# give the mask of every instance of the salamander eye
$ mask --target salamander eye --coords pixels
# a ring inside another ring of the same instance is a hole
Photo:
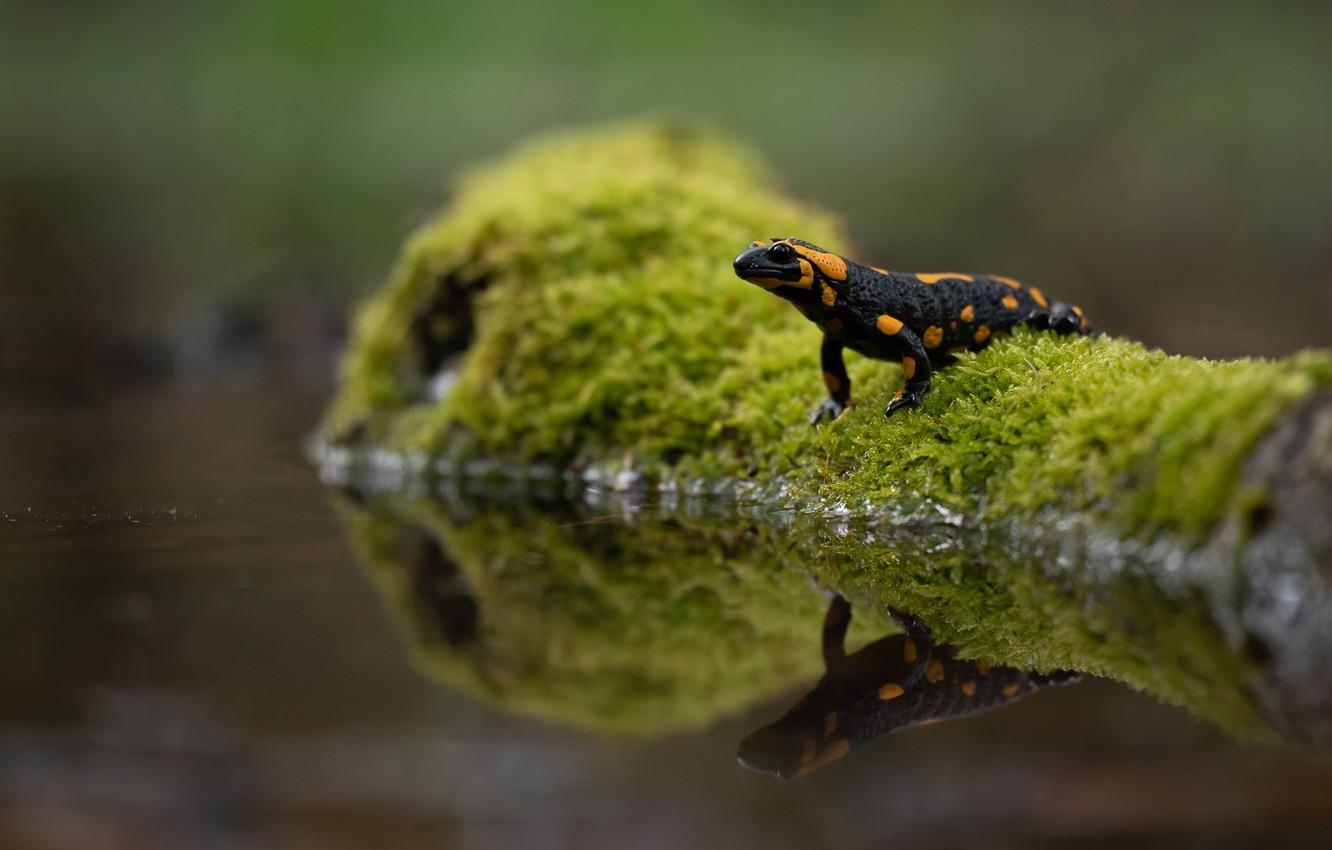
[[[783,243],[777,243],[770,248],[769,253],[770,258],[778,262],[789,262],[794,256],[794,251],[789,244]]]

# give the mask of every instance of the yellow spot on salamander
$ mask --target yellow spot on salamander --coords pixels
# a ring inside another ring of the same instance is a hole
[[[792,244],[791,247],[802,257],[817,267],[828,278],[835,281],[844,281],[847,276],[847,268],[846,261],[837,255],[812,249],[801,245]]]
[[[913,663],[917,660],[918,652],[915,642],[911,639],[907,638],[904,645],[903,654],[903,660],[909,664]]]
[[[1020,689],[1020,683],[1015,682],[1003,687],[1002,692],[1003,696],[1010,698],[1016,695]]]
[[[926,680],[932,684],[937,684],[943,680],[945,676],[945,671],[942,662],[936,659],[929,662],[926,668],[925,675]]]
[[[991,665],[987,662],[983,661],[976,661],[974,666],[980,675],[985,675],[989,673],[991,669]]]
[[[834,712],[826,715],[824,719],[823,728],[825,738],[830,737],[836,731],[838,724],[838,715]]]
[[[973,305],[968,304],[959,312],[959,317],[962,321],[969,322],[973,321],[975,313]]]
[[[1019,282],[1011,278],[1003,276],[991,275],[992,279],[1004,285],[1014,289],[1020,289],[1021,285]]]
[[[878,274],[887,276],[891,273],[883,268],[875,266],[869,267]]]
[[[801,773],[808,772],[840,758],[850,750],[850,744],[847,739],[843,738],[828,743],[822,752],[815,758],[802,762]]]
[[[768,244],[767,241],[757,240],[750,243],[750,247],[753,248],[762,247]]]
[[[802,272],[801,277],[798,281],[788,284],[796,287],[806,289],[812,288],[814,277],[813,267],[806,259],[797,259]]]
[[[976,690],[976,683],[973,681],[967,681],[960,684],[960,689],[965,696],[969,697],[974,697]]]
[[[971,275],[951,272],[949,273],[939,273],[917,274],[916,277],[923,283],[932,285],[946,279],[954,279],[972,283],[974,279]]]
[[[903,327],[903,322],[892,316],[887,314],[881,314],[876,321],[876,327],[882,334],[890,336],[894,335],[900,332]]]
[[[904,377],[908,381],[914,378],[917,366],[915,359],[906,355],[902,360],[902,366]]]
[[[977,343],[984,343],[989,337],[991,333],[990,328],[985,325],[980,325],[975,332],[975,339]]]
[[[1017,310],[1019,306],[1019,303],[1017,298],[1010,294],[1004,296],[1001,300],[1002,305],[1009,310]]]
[[[840,381],[836,375],[828,372],[823,372],[823,380],[829,393],[834,395],[837,394],[841,387]]]
[[[922,336],[923,345],[927,348],[935,348],[939,346],[942,341],[943,333],[942,328],[935,326],[928,326]]]
[[[1049,304],[1047,299],[1039,289],[1035,287],[1030,287],[1028,293],[1033,300],[1042,308],[1048,308]]]
[[[887,701],[903,696],[904,690],[900,685],[891,682],[883,685],[878,689],[878,695],[880,700]]]
[[[834,289],[825,282],[822,286],[822,302],[827,307],[831,307],[835,305],[837,299],[837,295]]]
[[[808,767],[813,761],[816,753],[816,742],[812,735],[806,736],[802,739],[802,745],[801,764],[802,768]]]

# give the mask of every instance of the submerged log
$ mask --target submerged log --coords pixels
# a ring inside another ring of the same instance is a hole
[[[821,398],[815,329],[778,300],[733,278],[728,259],[751,239],[794,234],[837,251],[846,244],[832,220],[772,193],[773,180],[750,155],[704,130],[647,123],[538,141],[464,181],[451,208],[412,236],[387,286],[361,308],[322,440],[344,452],[389,451],[430,475],[455,476],[483,461],[521,478],[591,471],[602,477],[624,470],[664,494],[719,493],[774,511],[790,510],[843,523],[799,532],[821,579],[855,602],[910,610],[972,658],[1028,669],[1070,668],[1119,679],[1247,734],[1332,746],[1332,352],[1309,352],[1279,361],[1212,361],[1172,356],[1112,337],[1070,339],[1032,331],[1015,333],[939,372],[921,410],[885,419],[880,411],[902,378],[896,365],[864,360],[849,363],[860,406],[829,426],[809,428],[805,416]]]

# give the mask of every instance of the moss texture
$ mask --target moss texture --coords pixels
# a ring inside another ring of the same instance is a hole
[[[412,237],[387,286],[362,308],[324,432],[329,441],[458,458],[485,457],[566,467],[631,463],[655,480],[767,482],[766,496],[801,511],[960,517],[934,549],[921,547],[929,537],[898,528],[889,547],[810,530],[802,539],[822,541],[805,556],[827,582],[863,604],[891,603],[920,614],[945,637],[985,660],[1040,668],[1073,667],[1112,676],[1213,717],[1231,729],[1260,729],[1247,692],[1260,675],[1234,626],[1241,585],[1232,548],[1216,544],[1219,529],[1262,502],[1264,494],[1239,485],[1241,468],[1257,441],[1294,405],[1332,382],[1332,353],[1315,351],[1280,361],[1210,361],[1170,356],[1121,338],[1073,339],[1020,331],[939,372],[921,410],[885,420],[880,411],[902,379],[897,365],[851,358],[859,406],[831,426],[809,429],[804,419],[823,394],[817,366],[818,331],[780,300],[734,278],[728,262],[750,239],[792,234],[854,256],[830,218],[780,197],[777,181],[748,153],[704,130],[664,122],[644,122],[543,139],[464,179],[452,207]],[[703,559],[663,581],[659,594],[716,568]],[[457,375],[451,391],[432,401],[429,382],[437,372]]]
[[[648,122],[542,140],[463,180],[452,208],[412,236],[386,288],[362,307],[327,427],[330,436],[434,453],[463,451],[524,461],[632,461],[661,476],[784,476],[796,497],[827,504],[926,498],[971,513],[1026,516],[1046,507],[1102,514],[1127,531],[1177,530],[1200,536],[1233,505],[1238,464],[1284,409],[1332,379],[1332,354],[1318,351],[1282,361],[1212,361],[1173,357],[1118,338],[1070,339],[1022,331],[940,372],[921,412],[886,420],[879,413],[902,379],[897,365],[851,358],[859,408],[830,427],[810,430],[802,420],[823,393],[817,366],[818,332],[787,305],[732,276],[728,260],[754,237],[796,234],[836,251],[848,248],[830,218],[783,199],[753,156],[705,131],[668,123]],[[463,354],[456,387],[439,403],[426,400],[421,333],[442,350]]]
[[[334,434],[364,422],[372,439],[399,448],[443,449],[457,423],[465,426],[488,455],[566,460],[581,452],[634,451],[646,458],[696,451],[717,438],[730,417],[731,399],[698,391],[741,363],[756,333],[790,324],[782,306],[726,279],[727,261],[756,235],[799,231],[830,244],[842,243],[829,216],[809,212],[767,188],[773,182],[751,155],[699,128],[655,120],[595,133],[572,133],[530,145],[496,166],[479,170],[462,181],[452,209],[412,236],[386,288],[361,309],[330,424]],[[421,355],[410,327],[423,320],[447,347],[467,348],[458,384],[444,405],[421,404]],[[458,314],[470,312],[475,325],[464,328]]]

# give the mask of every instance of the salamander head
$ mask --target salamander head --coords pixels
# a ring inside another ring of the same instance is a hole
[[[846,719],[838,711],[846,699],[844,685],[830,672],[831,683],[825,679],[803,697],[782,718],[751,733],[740,743],[737,755],[740,764],[751,769],[785,779],[790,779],[810,772],[845,755],[852,748]]]
[[[846,280],[847,264],[842,258],[796,238],[776,239],[771,243],[755,242],[734,259],[735,273],[741,278],[769,290],[785,287],[807,290],[812,289],[817,279],[839,282]]]
[[[851,742],[840,729],[829,731],[830,725],[836,727],[835,714],[818,717],[804,717],[794,711],[777,722],[761,728],[747,736],[739,745],[737,757],[740,764],[750,769],[784,779],[791,779],[811,772],[845,755],[851,749]]]

